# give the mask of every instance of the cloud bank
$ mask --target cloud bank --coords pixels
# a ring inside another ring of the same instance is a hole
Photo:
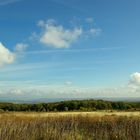
[[[140,77],[140,73],[137,72],[130,75],[130,79],[125,85],[118,87],[103,88],[99,87],[82,87],[72,84],[72,82],[68,81],[63,84],[58,85],[42,84],[36,83],[36,84],[31,82],[30,85],[27,81],[24,86],[22,84],[22,86],[17,83],[15,83],[15,87],[13,84],[12,87],[13,88],[5,88],[5,87],[1,85],[0,94],[1,92],[0,97],[6,96],[9,97],[22,98],[26,99],[31,98],[29,99],[37,98],[35,99],[42,98],[105,98],[118,98],[129,97],[127,98],[134,97],[139,97],[140,99],[140,80],[139,82]],[[14,83],[13,81],[12,84]]]

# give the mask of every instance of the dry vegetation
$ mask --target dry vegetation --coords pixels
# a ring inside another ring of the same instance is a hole
[[[130,111],[128,116],[127,112],[123,114],[126,116],[124,116],[120,113],[106,113],[104,116],[102,111],[102,113],[97,112],[97,114],[95,113],[87,113],[89,112],[81,113],[46,113],[20,113],[16,112],[18,113],[1,113],[0,116],[0,140],[139,140],[140,136],[140,122],[139,113],[137,112],[136,114],[133,112],[135,116],[130,116]]]

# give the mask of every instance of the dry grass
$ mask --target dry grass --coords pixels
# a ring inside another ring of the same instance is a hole
[[[13,116],[22,117],[20,116],[29,117],[49,117],[64,116],[78,116],[76,115],[85,116],[92,116],[90,117],[101,116],[99,117],[104,116],[125,116],[129,117],[136,116],[140,116],[140,111],[129,112],[125,111],[127,112],[121,111],[122,112],[118,111],[95,111],[93,112],[46,112],[48,113],[44,112],[39,112],[41,113],[35,112],[4,112],[2,113],[1,111],[0,116],[0,118],[5,115],[6,116]]]
[[[0,114],[0,140],[139,140],[140,136],[140,123],[139,112],[121,112],[123,113],[117,112],[86,112],[80,113],[76,112],[70,113],[71,112],[61,113],[25,113],[20,112],[16,113],[4,113]]]

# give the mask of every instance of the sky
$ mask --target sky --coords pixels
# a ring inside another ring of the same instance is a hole
[[[15,99],[20,99],[24,100],[28,99],[51,98],[84,98],[107,97],[140,97],[140,67],[139,63],[140,57],[139,53],[140,51],[140,26],[140,0],[57,0],[0,0],[0,98]]]

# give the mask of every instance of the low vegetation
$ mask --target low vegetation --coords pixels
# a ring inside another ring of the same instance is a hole
[[[0,116],[0,140],[139,140],[140,136],[140,118],[137,116],[125,117],[127,116],[101,116],[79,115],[75,115],[71,116],[67,115],[63,116],[57,115],[59,114],[52,116],[42,116],[38,115],[41,114],[37,112],[35,116],[30,116],[30,112],[28,116],[26,114],[16,115],[19,112],[16,113],[1,113]]]

